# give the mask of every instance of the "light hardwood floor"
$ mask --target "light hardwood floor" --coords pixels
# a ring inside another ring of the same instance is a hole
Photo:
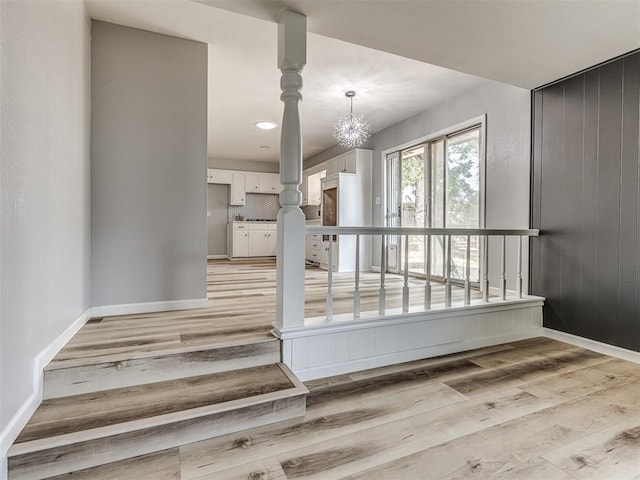
[[[78,479],[198,479],[202,480],[279,479],[538,479],[543,480],[600,479],[640,479],[640,366],[541,337],[510,344],[310,382],[305,419],[250,430],[72,474]]]
[[[378,479],[510,479],[569,480],[573,479],[640,480],[640,366],[543,337],[529,340],[309,382],[306,415],[303,419],[252,429],[70,474],[75,479],[187,480]],[[178,312],[107,319],[92,326],[107,326],[105,334],[114,334],[100,344],[103,352],[133,347],[126,345],[127,334],[154,336],[156,321],[183,343],[221,341],[221,332],[242,336],[265,335],[273,315],[273,264],[268,262],[211,262],[209,292],[212,303],[209,314],[218,306],[220,315],[208,320],[204,314]],[[97,330],[87,334],[86,343],[99,342]],[[67,352],[67,359],[79,358],[79,351]],[[109,341],[120,346],[109,347]]]
[[[210,304],[208,308],[194,310],[118,316],[95,319],[86,324],[51,362],[50,369],[144,357],[166,352],[194,351],[203,347],[258,342],[274,338],[268,333],[275,318],[276,273],[274,260],[209,260],[207,272],[207,293]],[[324,316],[326,312],[327,271],[310,266],[306,271],[305,317]],[[353,273],[334,273],[334,314],[352,312],[354,280]],[[379,274],[363,272],[361,276],[361,311],[378,311]],[[386,301],[388,309],[401,307],[403,280],[401,276],[388,274],[386,278]],[[412,305],[422,305],[424,294],[424,281],[411,280],[410,299]],[[433,305],[444,301],[444,287],[440,284],[433,284]],[[453,304],[463,302],[463,289],[453,288]]]

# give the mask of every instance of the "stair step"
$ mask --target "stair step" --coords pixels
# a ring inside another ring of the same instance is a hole
[[[303,416],[305,411],[307,388],[283,365],[279,363],[213,374],[196,376],[46,400],[41,405],[11,448],[8,455],[10,479],[37,479],[89,468],[251,428]]]
[[[192,345],[158,351],[139,352],[135,354],[114,354],[97,357],[53,361],[44,369],[44,400],[50,399],[177,379],[184,377],[211,374],[240,369],[272,364],[280,360],[280,345],[276,338],[270,337],[249,342],[244,340],[240,343],[230,342],[226,344]]]

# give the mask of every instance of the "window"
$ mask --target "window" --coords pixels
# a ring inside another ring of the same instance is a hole
[[[480,228],[483,223],[482,206],[483,185],[482,124],[477,123],[462,129],[457,129],[413,145],[387,153],[387,226],[450,228]],[[434,236],[429,240],[423,236],[409,236],[408,258],[406,264],[411,275],[424,275],[427,268],[426,258],[430,259],[430,274],[437,280],[445,277],[446,244],[443,236]],[[463,280],[466,255],[466,237],[453,237],[452,242],[452,279]],[[479,282],[479,238],[471,237],[471,281]],[[398,259],[390,259],[390,264],[398,265],[396,272],[402,271],[405,265],[404,248],[400,245],[404,239],[394,238],[388,240],[397,253]]]

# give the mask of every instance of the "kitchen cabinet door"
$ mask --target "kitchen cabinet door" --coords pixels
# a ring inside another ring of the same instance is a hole
[[[348,173],[357,174],[356,168],[357,162],[357,150],[353,150],[343,154],[344,162],[344,172]]]
[[[282,190],[282,186],[280,183],[280,175],[278,174],[271,174],[269,175],[270,179],[270,191],[269,193],[275,194],[279,194]]]
[[[277,232],[275,231],[270,231],[268,232],[267,233],[267,242],[266,249],[267,251],[266,255],[269,256],[276,256],[277,254]]]
[[[246,192],[251,193],[257,193],[261,191],[261,187],[262,175],[259,173],[247,173],[246,175],[245,188]]]
[[[249,232],[245,230],[233,231],[233,257],[249,257]]]
[[[243,173],[233,173],[231,186],[230,193],[230,205],[236,206],[241,205],[245,205],[246,201],[245,186],[245,181],[246,175]]]
[[[249,256],[254,257],[268,256],[268,232],[265,230],[256,230],[254,231],[249,231],[248,248],[249,252]]]
[[[234,174],[230,171],[214,169],[208,169],[208,179],[209,183],[218,184],[225,184],[230,185],[234,182],[232,180]]]

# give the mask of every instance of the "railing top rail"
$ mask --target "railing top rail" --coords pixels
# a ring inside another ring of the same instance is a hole
[[[426,228],[404,227],[344,227],[322,226],[306,226],[306,234],[341,235],[410,235],[423,236],[427,235],[480,236],[539,236],[539,229],[491,229],[469,228]]]

